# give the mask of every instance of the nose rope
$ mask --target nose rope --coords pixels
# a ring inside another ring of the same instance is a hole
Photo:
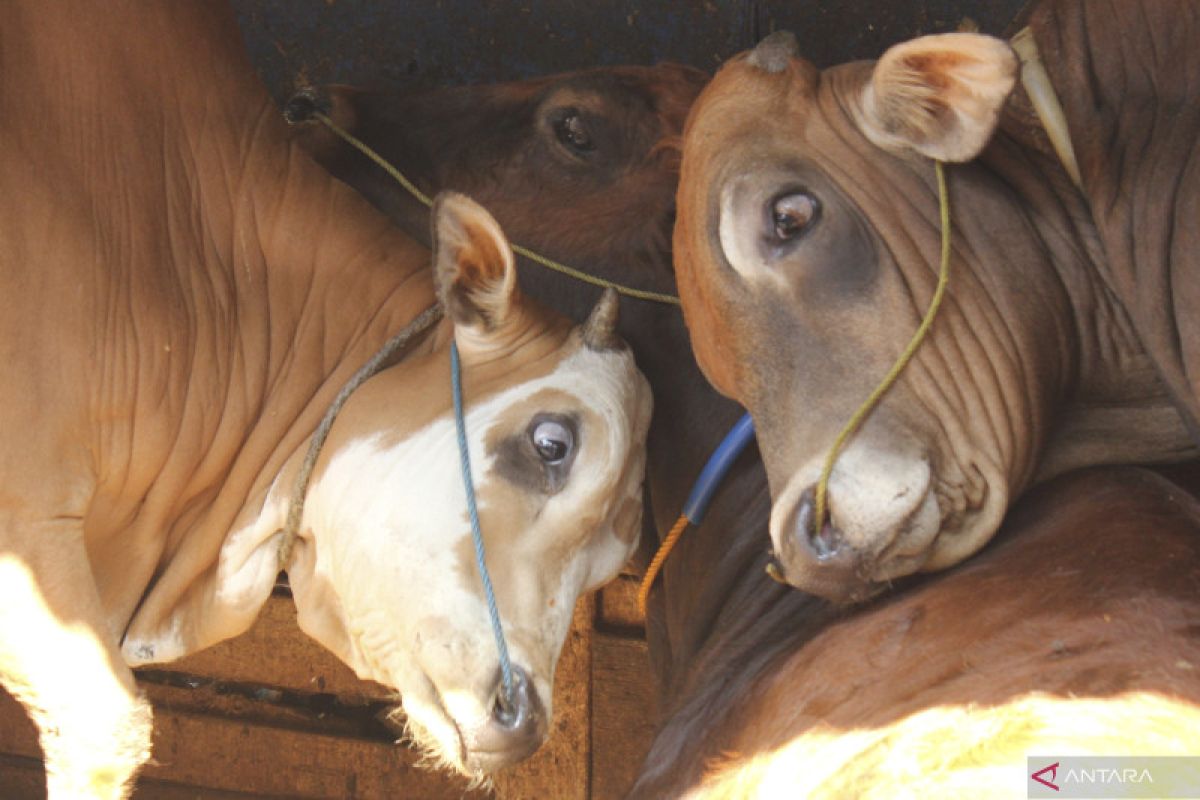
[[[814,535],[818,537],[825,522],[827,510],[827,488],[834,463],[841,449],[896,381],[913,356],[925,337],[941,305],[949,279],[951,247],[951,229],[948,192],[943,163],[939,160],[934,160],[939,198],[939,211],[941,230],[941,258],[938,282],[929,307],[916,332],[882,381],[858,409],[838,434],[826,457],[815,492]]]
[[[338,414],[353,392],[367,380],[379,372],[395,354],[405,349],[417,337],[421,335],[441,319],[443,312],[440,304],[435,303],[415,318],[398,333],[389,339],[346,383],[330,405],[311,438],[307,452],[294,482],[284,526],[279,531],[282,535],[277,554],[278,570],[287,570],[302,519],[307,489],[321,449]]]
[[[569,276],[583,282],[604,288],[612,288],[620,294],[636,299],[678,306],[681,302],[677,296],[629,287],[595,276],[541,255],[518,244],[512,244],[511,249],[516,253],[547,268]],[[420,190],[394,166],[366,144],[336,124],[327,114],[315,109],[310,112],[312,116],[345,142],[353,147],[380,167],[416,199],[427,207],[432,207],[432,200]]]
[[[452,341],[450,354],[451,360],[451,375],[455,422],[462,475],[466,496],[476,560],[488,607],[488,611],[500,661],[504,691],[502,699],[504,710],[511,711],[513,707],[513,684],[512,669],[507,646],[500,619],[493,586],[486,563],[485,552],[473,483],[463,408],[461,381],[461,370],[457,344]]]

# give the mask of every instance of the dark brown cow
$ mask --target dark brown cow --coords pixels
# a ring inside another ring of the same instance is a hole
[[[511,239],[548,255],[570,256],[573,264],[602,276],[627,267],[650,273],[671,265],[662,261],[668,250],[681,135],[685,114],[709,76],[699,70],[675,64],[605,67],[508,83],[445,88],[420,92],[390,92],[335,85],[296,96],[288,112],[303,118],[307,103],[326,110],[336,123],[370,145],[429,195],[448,188],[468,194],[492,210]],[[363,194],[414,236],[428,236],[427,212],[386,173],[315,121],[297,126],[298,138],[320,163]]]
[[[130,666],[178,658],[249,628],[283,566],[290,577],[300,626],[358,672],[400,692],[416,738],[447,763],[475,777],[530,754],[548,729],[552,676],[577,597],[615,575],[637,543],[649,394],[628,350],[614,335],[616,296],[609,294],[582,329],[528,300],[518,289],[513,254],[497,223],[478,204],[452,193],[435,204],[435,270],[429,254],[287,140],[284,127],[244,55],[231,11],[217,2],[164,3],[147,0],[116,4],[15,2],[0,11],[0,183],[11,189],[0,242],[0,346],[6,363],[0,396],[0,679],[39,724],[52,798],[121,798],[150,748],[150,709],[137,692]],[[350,397],[320,453],[293,541],[284,533],[296,476],[317,422],[353,373],[436,297],[447,317],[398,364],[384,368]],[[451,343],[461,352],[467,448],[515,683],[510,704],[499,701],[500,663],[475,565],[451,399]]]
[[[1193,2],[1059,2],[1039,6],[1029,24],[1061,104],[1083,182],[1077,189],[1033,113],[1025,89],[1014,90],[1019,62],[1007,43],[989,37],[954,33],[899,44],[876,63],[852,63],[820,72],[794,52],[794,42],[777,35],[728,64],[706,89],[687,123],[674,257],[685,311],[700,364],[718,388],[745,404],[754,415],[774,501],[770,534],[790,583],[830,598],[862,598],[909,573],[947,568],[976,551],[996,530],[1011,499],[1029,485],[1073,466],[1181,457],[1196,447],[1200,334],[1192,308],[1200,307],[1200,228],[1190,223],[1200,210],[1200,10]],[[938,198],[933,158],[955,163],[948,168],[953,238],[949,294],[916,358],[837,458],[828,486],[829,518],[814,522],[814,487],[835,436],[895,361],[931,300],[939,264]]]
[[[714,672],[701,679],[707,688],[667,724],[631,797],[778,798],[1025,797],[1027,755],[1200,755],[1200,501],[1153,472],[1125,468],[1072,473],[1037,489],[1015,506],[994,544],[970,562],[862,609],[814,634],[800,626],[781,630],[741,663],[742,672]]]

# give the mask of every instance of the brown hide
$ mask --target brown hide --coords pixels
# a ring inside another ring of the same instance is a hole
[[[634,793],[635,798],[676,795],[693,786],[702,797],[769,797],[761,782],[768,776],[792,775],[795,786],[837,763],[815,796],[886,796],[912,784],[889,771],[888,753],[903,753],[925,796],[955,796],[953,774],[992,764],[1019,779],[1027,752],[1046,753],[1058,736],[1086,752],[1091,741],[1124,753],[1195,752],[1194,723],[1200,719],[1200,639],[1195,628],[1200,609],[1200,503],[1182,488],[1144,470],[1108,469],[1075,473],[1038,488],[1016,506],[994,545],[967,564],[914,586],[781,648],[756,677],[726,687],[738,699],[729,718],[685,731],[707,757],[704,767],[682,760]],[[943,794],[924,792],[941,785]]]
[[[1029,19],[1041,56],[1062,103],[1081,173],[1084,193],[1104,247],[1103,276],[1122,301],[1176,399],[1186,413],[1194,437],[1200,437],[1200,274],[1200,157],[1200,10],[1194,3],[1154,0],[1058,0],[1041,4]]]

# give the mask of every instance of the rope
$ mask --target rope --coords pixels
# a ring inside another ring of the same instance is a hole
[[[581,281],[603,288],[612,288],[620,294],[637,299],[679,306],[680,301],[677,296],[628,287],[587,273],[541,255],[520,245],[512,244],[511,249],[516,253],[545,267]],[[342,139],[380,167],[416,199],[426,206],[431,208],[433,200],[422,192],[393,165],[362,141],[336,124],[328,115],[313,108],[310,114]]]
[[[390,357],[408,345],[413,338],[425,332],[442,317],[441,306],[435,303],[416,317],[397,334],[387,341],[373,357],[353,375],[332,402],[314,433],[304,460],[294,483],[285,524],[279,532],[283,534],[277,557],[278,569],[285,570],[289,562],[302,518],[307,490],[318,456],[337,415],[352,393],[368,379],[378,373]]]
[[[641,614],[645,616],[649,592],[664,562],[689,523],[700,526],[709,505],[734,463],[755,437],[755,431],[751,416],[747,413],[738,420],[714,450],[702,470],[684,504],[682,514],[662,542],[641,580],[638,592],[638,604]]]
[[[493,632],[499,654],[504,689],[503,706],[505,710],[512,710],[513,686],[512,668],[495,598],[494,590],[486,564],[485,552],[472,478],[463,407],[459,353],[456,343],[451,343],[451,375],[456,429],[460,458],[460,463],[471,525],[477,566],[484,590]]]
[[[939,196],[939,210],[941,230],[941,258],[938,282],[929,307],[917,330],[904,350],[882,381],[848,421],[836,438],[826,457],[815,493],[814,536],[819,535],[824,524],[827,511],[827,488],[834,463],[840,450],[891,387],[912,358],[925,337],[942,302],[949,278],[951,247],[951,232],[948,194],[943,162],[935,160],[935,171]]]
[[[681,514],[656,552],[643,577],[638,590],[637,600],[639,611],[643,618],[646,616],[648,599],[651,588],[666,559],[690,522],[686,514]]]

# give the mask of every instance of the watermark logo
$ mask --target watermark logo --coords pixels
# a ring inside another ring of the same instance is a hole
[[[1056,792],[1060,791],[1060,787],[1053,782],[1057,777],[1057,771],[1061,762],[1056,762],[1035,772],[1031,776],[1032,780],[1050,788]],[[1050,777],[1045,777],[1048,772]]]
[[[1048,756],[1027,758],[1027,798],[1072,798],[1096,800],[1125,800],[1131,798],[1160,798],[1200,800],[1200,757],[1105,757],[1091,756],[1069,757]]]

